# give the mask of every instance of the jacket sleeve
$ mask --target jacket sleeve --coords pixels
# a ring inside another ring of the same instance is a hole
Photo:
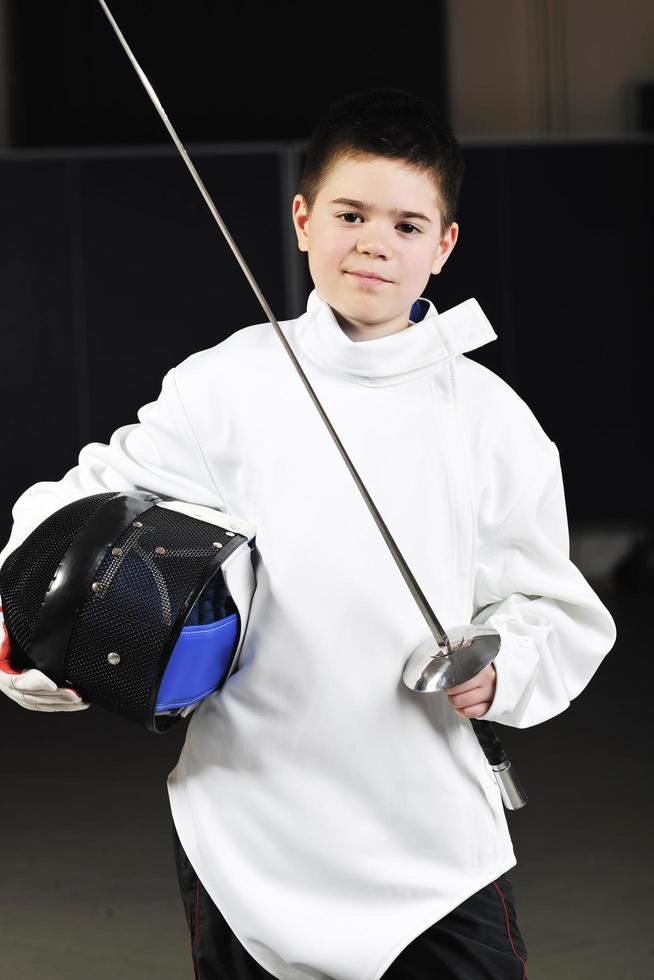
[[[92,494],[120,490],[143,490],[153,492],[166,499],[177,499],[226,511],[225,503],[209,469],[197,438],[180,397],[176,377],[176,369],[172,368],[165,376],[158,399],[141,407],[137,414],[139,421],[119,427],[111,436],[109,444],[93,443],[86,445],[80,452],[78,465],[72,468],[58,481],[37,483],[25,490],[15,503],[12,510],[13,524],[10,538],[0,554],[0,567],[11,552],[16,549],[43,520],[68,503]]]
[[[610,614],[569,557],[569,534],[559,453],[555,444],[549,439],[542,465],[535,467],[529,484],[501,523],[477,553],[474,587],[474,623],[487,625],[499,631],[502,643],[494,663],[497,671],[494,701],[481,719],[519,728],[534,726],[560,713],[583,690],[616,640],[616,626]]]

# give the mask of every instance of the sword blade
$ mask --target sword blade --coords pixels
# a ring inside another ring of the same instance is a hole
[[[447,656],[453,652],[450,639],[438,620],[384,522],[303,371],[297,359],[253,276],[238,249],[180,140],[170,122],[152,86],[139,65],[107,6],[105,0],[98,0],[109,21],[188,168],[210,211],[242,268],[268,319],[274,328],[350,472],[432,634]],[[493,758],[493,753],[501,752],[503,761],[493,766],[505,806],[509,809],[517,809],[525,805],[527,797],[505,754],[490,722],[470,719],[478,741],[490,762]]]
[[[432,609],[386,525],[333,427],[257,283],[220,215],[186,150],[169,120],[153,87],[137,61],[108,7],[105,0],[98,0],[113,29],[192,176],[214,219],[222,232],[247,278],[268,319],[273,326],[339,451],[386,543],[434,638],[450,654],[452,650],[449,638]]]

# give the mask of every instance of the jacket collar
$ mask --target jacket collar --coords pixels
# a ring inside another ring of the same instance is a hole
[[[308,298],[306,312],[298,319],[298,338],[301,349],[315,363],[356,383],[371,386],[399,384],[433,371],[436,365],[454,355],[475,349],[496,339],[497,335],[476,299],[470,298],[440,314],[428,298],[422,296],[412,305],[409,318],[414,323],[398,333],[366,341],[352,341],[341,328],[329,304],[321,298],[314,287]]]

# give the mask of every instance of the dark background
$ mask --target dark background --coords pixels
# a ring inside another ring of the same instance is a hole
[[[0,234],[3,353],[2,407],[20,406],[2,437],[11,464],[0,476],[0,536],[9,536],[11,502],[37,479],[59,479],[87,441],[107,441],[115,427],[134,420],[139,406],[155,398],[165,371],[193,351],[214,345],[238,328],[266,318],[98,4],[84,0],[55,4],[24,0],[7,4],[11,150],[0,154]],[[652,521],[647,452],[652,406],[652,222],[653,140],[645,131],[640,139],[462,141],[466,158],[457,247],[440,278],[432,277],[425,293],[441,311],[475,295],[499,336],[496,342],[469,355],[499,373],[526,400],[561,451],[570,522]],[[335,96],[376,85],[398,85],[428,98],[447,117],[447,54],[444,3],[399,6],[389,32],[387,20],[346,4],[325,9],[324,32],[310,26],[307,6],[293,3],[256,8],[256,31],[251,8],[196,0],[183,4],[117,0],[110,6],[278,320],[300,315],[311,287],[305,256],[294,247],[290,208],[312,123]],[[25,451],[38,438],[42,452]]]
[[[600,980],[650,976],[651,818],[640,791],[651,739],[651,713],[636,695],[651,686],[651,654],[646,623],[653,582],[651,445],[652,405],[652,133],[591,139],[547,138],[460,139],[466,159],[456,250],[425,292],[441,312],[474,295],[497,332],[499,340],[468,355],[496,371],[525,399],[561,453],[572,545],[585,543],[584,528],[641,528],[640,543],[595,585],[617,621],[619,642],[579,700],[564,714],[528,731],[499,730],[531,798],[527,808],[508,817],[519,863],[513,874],[519,916],[530,954],[530,980]],[[5,5],[8,37],[10,144],[0,155],[0,412],[4,461],[0,471],[0,539],[8,539],[13,501],[36,481],[61,479],[87,441],[104,441],[158,393],[164,372],[181,360],[266,317],[101,11],[92,0],[59,3],[10,0]],[[401,4],[390,13],[350,4],[238,6],[188,0],[182,4],[113,0],[112,9],[278,320],[300,315],[311,287],[305,256],[296,247],[290,209],[312,124],[332,99],[347,92],[392,84],[427,97],[448,118],[446,4]],[[70,715],[29,712],[3,698],[0,726],[5,748],[1,832],[6,848],[0,900],[4,965],[13,980],[192,977],[188,941],[172,858],[165,778],[179,756],[186,722],[161,739],[96,708]]]
[[[387,12],[338,2],[320,8],[300,2],[265,4],[218,4],[212,0],[186,0],[182,3],[154,0],[109,0],[108,6],[183,142],[219,142],[305,139],[319,115],[335,97],[360,88],[397,84],[429,98],[445,114],[448,99],[444,33],[444,4],[439,0],[418,7],[407,3]],[[161,122],[100,6],[93,0],[65,0],[57,5],[37,0],[9,0],[9,16],[12,113],[12,144],[19,146],[163,143]]]

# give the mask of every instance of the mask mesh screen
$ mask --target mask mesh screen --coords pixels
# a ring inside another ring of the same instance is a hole
[[[85,699],[139,721],[145,720],[149,698],[160,680],[184,621],[189,602],[195,603],[202,591],[199,584],[205,579],[216,553],[213,542],[221,543],[223,560],[243,542],[242,536],[230,536],[221,528],[175,512],[155,506],[141,514],[137,521],[143,526],[130,525],[113,545],[123,552],[115,557],[109,550],[94,579],[102,587],[96,592],[91,590],[79,611],[71,637],[65,667],[65,676]],[[228,614],[237,611],[218,568],[204,602],[205,615],[210,594]],[[114,666],[108,659],[109,653],[117,653],[121,660]],[[157,555],[156,548],[163,548],[165,553]]]

